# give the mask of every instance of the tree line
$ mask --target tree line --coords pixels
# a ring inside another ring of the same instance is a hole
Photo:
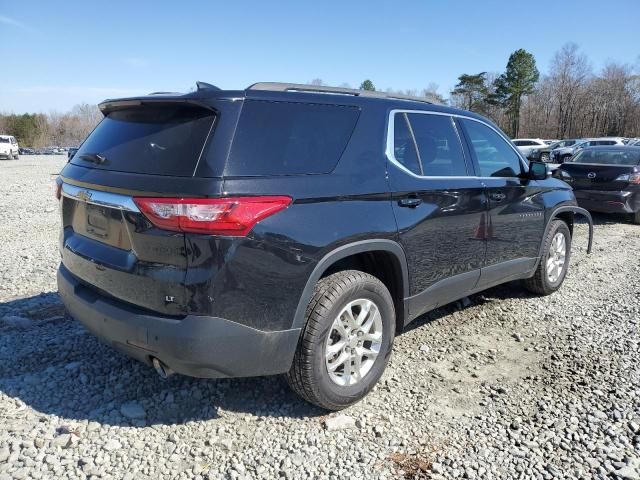
[[[0,134],[14,135],[21,146],[39,148],[54,146],[78,146],[93,129],[103,116],[96,105],[81,104],[73,107],[71,111],[66,113],[53,112],[48,114],[37,113],[13,114],[0,114]]]
[[[390,93],[422,97],[435,103],[445,104],[479,113],[490,118],[508,134],[513,137],[567,138],[576,137],[611,136],[640,137],[640,75],[629,65],[610,61],[595,73],[587,58],[575,43],[567,43],[555,54],[546,73],[541,74],[532,53],[520,48],[511,54],[502,73],[482,72],[461,74],[456,85],[446,98],[438,92],[438,85],[432,83],[420,90],[414,89],[397,90],[390,88],[385,89]],[[0,114],[0,134],[14,135],[21,145],[35,147],[78,145],[103,117],[96,105],[80,104],[65,114]],[[360,83],[359,90],[377,90],[372,80],[368,79]],[[321,78],[308,82],[313,85],[325,85]],[[349,84],[343,83],[341,87],[351,88]]]
[[[640,77],[630,65],[613,62],[609,62],[598,72],[594,72],[587,58],[575,43],[568,43],[555,53],[547,74],[541,74],[531,53],[519,48],[510,55],[503,73],[478,72],[461,74],[447,101],[437,93],[437,86],[432,85],[420,95],[433,101],[476,112],[490,118],[512,137],[558,138],[607,136],[640,137]],[[373,83],[367,79],[359,88],[367,90],[375,90]],[[398,91],[387,89],[391,92],[416,95],[416,90]]]

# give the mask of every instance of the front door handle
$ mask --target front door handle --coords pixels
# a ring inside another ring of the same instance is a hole
[[[413,197],[409,197],[409,198],[400,199],[398,203],[400,207],[414,208],[418,206],[422,203],[422,199]]]
[[[498,192],[494,193],[492,193],[489,195],[490,199],[498,202],[502,201],[506,198],[506,194]]]

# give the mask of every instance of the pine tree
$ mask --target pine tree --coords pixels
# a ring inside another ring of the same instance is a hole
[[[362,82],[359,88],[361,90],[371,91],[375,91],[376,90],[374,85],[371,80],[367,79],[366,80]]]
[[[496,79],[494,83],[495,87],[495,93],[492,98],[493,101],[507,108],[507,112],[511,118],[511,130],[509,133],[514,137],[518,136],[520,124],[519,123],[520,111],[523,97],[534,92],[536,84],[539,79],[539,72],[537,68],[534,56],[523,49],[518,49],[510,55],[505,72]]]

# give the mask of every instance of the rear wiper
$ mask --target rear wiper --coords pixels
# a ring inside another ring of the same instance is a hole
[[[88,153],[80,155],[80,159],[92,162],[97,164],[101,164],[106,162],[106,157],[97,153]]]

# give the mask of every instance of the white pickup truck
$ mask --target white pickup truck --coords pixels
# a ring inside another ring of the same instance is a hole
[[[17,140],[13,136],[5,135],[0,135],[0,158],[11,159],[18,159],[19,152],[19,148]]]

